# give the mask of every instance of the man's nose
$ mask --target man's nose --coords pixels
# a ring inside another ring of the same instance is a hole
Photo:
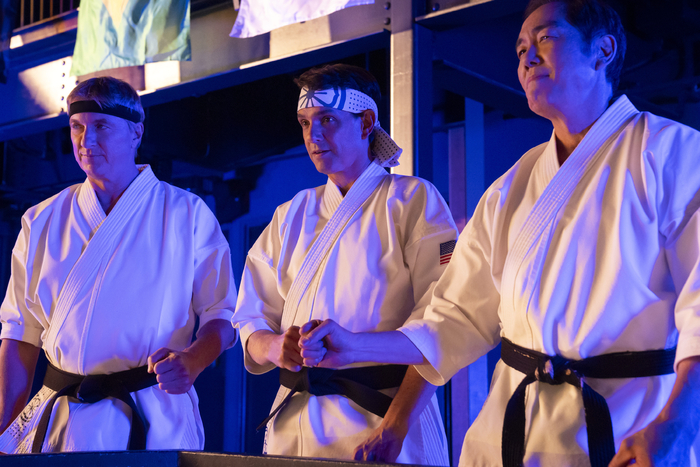
[[[96,142],[96,136],[95,131],[89,128],[85,128],[82,135],[81,141],[81,145],[86,148],[95,146]]]
[[[534,45],[531,45],[526,49],[524,61],[526,67],[537,66],[540,62],[540,58],[537,49]]]
[[[322,128],[320,124],[317,124],[311,123],[309,129],[309,136],[310,140],[314,142],[321,141],[323,137]]]

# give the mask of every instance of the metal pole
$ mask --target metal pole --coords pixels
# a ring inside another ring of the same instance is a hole
[[[392,173],[411,175],[415,174],[414,161],[414,114],[413,77],[414,65],[413,42],[413,1],[394,1],[391,6],[391,28],[392,32],[390,43],[390,111],[391,117],[390,132],[392,137],[403,150],[399,166],[392,168]]]

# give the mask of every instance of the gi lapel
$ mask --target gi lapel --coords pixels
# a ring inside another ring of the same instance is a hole
[[[125,191],[108,216],[104,215],[96,201],[94,192],[87,179],[80,188],[79,199],[79,205],[90,225],[96,231],[84,249],[80,257],[73,266],[62,287],[52,314],[49,327],[46,333],[45,348],[52,348],[60,330],[68,315],[74,302],[84,283],[99,265],[103,257],[113,254],[113,242],[118,239],[138,205],[149,199],[148,194],[159,182],[149,166],[145,166]],[[83,193],[84,190],[90,190],[94,193]],[[59,365],[60,361],[53,364]]]
[[[356,181],[341,202],[320,234],[318,238],[311,247],[304,260],[301,267],[290,288],[284,307],[281,322],[281,332],[286,331],[293,323],[297,313],[299,305],[312,280],[319,271],[319,267],[349,221],[379,185],[386,175],[385,170],[377,164],[371,162],[368,167]]]
[[[605,142],[616,133],[620,131],[625,123],[639,112],[630,102],[624,94],[599,118],[547,186],[525,221],[508,253],[505,263],[502,287],[502,300],[515,309],[516,280],[519,271],[532,250],[539,242],[546,231],[551,233],[556,215],[566,203],[586,172],[605,151]]]

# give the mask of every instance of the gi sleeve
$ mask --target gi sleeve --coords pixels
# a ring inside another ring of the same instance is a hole
[[[192,304],[194,311],[199,317],[199,325],[200,329],[207,323],[215,319],[231,320],[235,309],[236,297],[236,289],[232,273],[229,245],[222,233],[217,219],[204,203],[201,204],[195,224],[195,253],[194,278]]]
[[[501,327],[497,310],[500,303],[500,295],[493,280],[490,259],[490,241],[484,218],[484,197],[474,216],[458,240],[453,254],[445,271],[435,285],[430,301],[422,319],[410,321],[398,330],[406,335],[425,357],[427,364],[416,365],[416,369],[426,380],[435,385],[445,384],[457,371],[473,362],[499,344]]]
[[[251,374],[263,374],[275,368],[274,364],[259,365],[251,357],[247,349],[247,343],[250,336],[255,332],[262,330],[266,330],[279,334],[281,326],[281,320],[285,302],[279,290],[277,276],[272,257],[281,247],[276,228],[277,212],[272,223],[267,226],[249,252],[242,276],[236,311],[232,319],[234,326],[239,329],[244,353],[244,365]]]
[[[404,260],[410,273],[413,296],[415,305],[406,323],[422,317],[432,295],[433,290],[438,280],[442,275],[452,255],[458,232],[446,203],[435,187],[428,182],[424,182],[418,191],[404,196],[410,200],[411,210],[418,212],[419,216],[415,224],[411,223],[410,234],[407,245],[404,250]]]
[[[686,358],[700,355],[700,172],[697,167],[697,162],[700,157],[700,133],[692,129],[674,122],[657,132],[653,131],[647,143],[646,154],[663,162],[662,179],[658,186],[658,205],[660,234],[665,241],[665,253],[677,297],[674,312],[676,326],[679,332],[675,365],[676,370],[679,362]]]
[[[0,309],[0,320],[2,327],[0,334],[0,339],[12,339],[28,343],[40,348],[42,347],[41,335],[43,331],[43,327],[31,310],[35,306],[29,291],[32,280],[31,276],[33,260],[30,263],[30,223],[25,214],[22,218],[22,229],[13,248],[11,260],[11,275],[6,294]]]

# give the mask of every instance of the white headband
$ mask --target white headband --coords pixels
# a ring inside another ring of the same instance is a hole
[[[328,107],[352,113],[359,113],[365,110],[374,110],[376,121],[374,128],[375,136],[370,148],[375,156],[375,162],[383,167],[393,167],[399,165],[398,159],[403,151],[381,127],[378,118],[378,110],[376,102],[368,95],[354,89],[334,87],[315,91],[311,91],[304,87],[300,94],[297,111],[311,107]]]

